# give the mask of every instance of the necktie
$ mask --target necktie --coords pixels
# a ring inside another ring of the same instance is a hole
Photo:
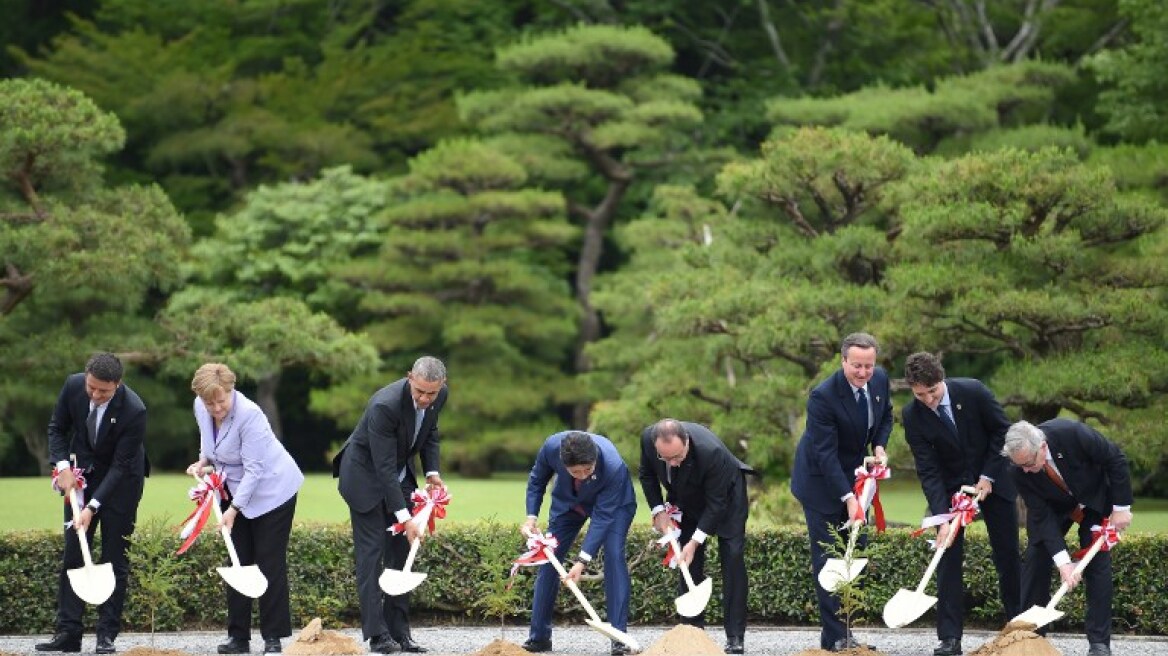
[[[869,409],[868,400],[864,388],[859,388],[856,401],[865,431],[868,429],[869,415]]]
[[[412,441],[411,442],[411,449],[415,443],[416,444],[418,437],[419,430],[424,418],[425,410],[419,408],[416,412],[415,423],[415,427]]]
[[[1044,465],[1044,471],[1050,480],[1066,494],[1071,495],[1070,491],[1064,480],[1048,460]]]
[[[574,493],[578,496],[583,483],[582,479],[577,479],[573,477],[573,487]],[[577,503],[572,508],[572,510],[580,515],[587,516],[586,510],[584,508],[581,504]]]
[[[96,445],[98,429],[97,425],[98,411],[99,406],[95,405],[91,409],[86,421],[86,424],[89,440],[92,447]]]
[[[938,408],[937,414],[954,435],[958,435],[957,428],[953,419],[950,414],[948,404],[940,404]]]

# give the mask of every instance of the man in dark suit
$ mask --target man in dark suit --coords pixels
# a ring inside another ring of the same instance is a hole
[[[748,506],[745,475],[754,471],[734,456],[718,437],[703,425],[664,418],[642,432],[639,478],[645,497],[652,510],[654,528],[663,534],[672,530],[671,519],[664,506],[666,500],[682,510],[679,561],[689,569],[695,584],[704,581],[704,548],[706,537],[717,535],[723,578],[723,595],[724,627],[727,640],[725,651],[729,654],[743,654],[746,623],[747,580],[744,552]],[[699,626],[704,625],[704,617],[700,616],[681,620]],[[679,576],[678,594],[689,591]]]
[[[138,507],[149,468],[144,447],[147,411],[138,394],[122,383],[123,365],[112,353],[99,353],[90,358],[83,372],[68,377],[61,391],[48,428],[49,457],[56,465],[56,487],[65,494],[77,483],[71,468],[73,458],[85,477],[85,488],[77,491],[84,508],[76,518],[67,504],[64,517],[83,529],[91,545],[97,528],[101,526],[102,558],[112,564],[116,583],[112,596],[98,607],[96,654],[116,653],[114,642],[120,631],[129,574],[127,552],[128,540],[134,532]],[[36,650],[43,652],[80,652],[84,602],[73,592],[66,570],[82,567],[83,560],[75,529],[65,528],[63,564],[59,575],[56,633],[50,641],[36,645]]]
[[[901,411],[906,439],[913,453],[917,472],[931,516],[949,512],[952,496],[964,485],[975,486],[989,537],[1006,621],[1021,613],[1019,544],[1015,489],[1009,470],[1009,462],[1001,454],[1009,421],[993,394],[978,380],[966,378],[947,378],[940,359],[929,353],[913,353],[905,361],[905,379],[916,398]],[[962,653],[964,590],[962,576],[964,531],[960,531],[948,547],[938,566],[937,635],[940,643],[934,650],[934,656],[956,656]],[[940,524],[935,544],[945,544],[948,539],[949,524]]]
[[[1022,587],[1026,605],[1046,605],[1050,599],[1051,577],[1048,558],[1058,567],[1061,580],[1073,588],[1083,576],[1075,573],[1064,534],[1078,521],[1079,544],[1086,548],[1093,540],[1091,528],[1106,518],[1117,531],[1125,531],[1132,522],[1131,507],[1133,500],[1127,459],[1119,447],[1085,424],[1072,420],[1056,418],[1036,426],[1024,421],[1012,425],[1007,431],[1002,453],[1015,465],[1011,472],[1018,490],[1026,504],[1028,541],[1022,572]],[[1085,625],[1089,645],[1088,656],[1110,656],[1113,583],[1110,552],[1100,550],[1084,571],[1087,587],[1087,610]]]
[[[813,389],[808,400],[806,427],[797,448],[792,471],[791,485],[794,496],[802,503],[809,533],[811,556],[821,623],[821,648],[831,651],[841,651],[858,645],[838,616],[840,599],[818,584],[818,574],[829,559],[821,544],[833,542],[832,527],[843,527],[854,518],[862,516],[860,503],[853,492],[854,472],[870,452],[886,464],[885,448],[892,428],[892,410],[889,380],[885,371],[875,365],[879,346],[874,337],[865,333],[853,333],[844,338],[841,347],[842,368]]]
[[[407,376],[381,389],[373,395],[355,429],[333,461],[333,473],[339,480],[340,493],[350,508],[363,636],[372,652],[391,653],[396,651],[423,652],[427,650],[414,642],[410,633],[408,595],[388,596],[379,587],[378,578],[384,568],[402,569],[412,541],[423,536],[424,529],[409,521],[411,514],[407,501],[418,486],[413,459],[419,454],[428,487],[443,487],[438,470],[439,460],[438,416],[447,399],[446,370],[442,362],[426,355],[416,361]],[[399,536],[386,531],[397,522],[405,522],[405,532]]]
[[[603,549],[605,594],[608,621],[621,632],[627,629],[630,592],[630,580],[626,558],[627,534],[636,511],[636,500],[629,471],[614,445],[604,436],[574,431],[555,433],[547,439],[537,455],[527,484],[525,534],[536,533],[539,512],[548,483],[554,475],[548,530],[558,541],[556,556],[562,561],[586,520],[592,520],[568,577],[577,582],[598,551]],[[551,565],[542,565],[537,573],[529,638],[522,646],[529,652],[551,652],[552,613],[560,582],[559,575]],[[613,656],[629,654],[628,646],[614,640],[610,648]]]

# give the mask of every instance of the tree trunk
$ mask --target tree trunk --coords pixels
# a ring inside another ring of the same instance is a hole
[[[279,408],[277,398],[282,370],[278,370],[271,374],[260,378],[257,383],[256,402],[267,417],[273,431],[277,438],[282,440],[282,426],[280,421]]]
[[[43,431],[30,431],[21,433],[22,439],[29,453],[35,458],[38,463],[38,468],[41,473],[47,475],[51,473],[53,463],[48,463],[48,441],[47,434]]]

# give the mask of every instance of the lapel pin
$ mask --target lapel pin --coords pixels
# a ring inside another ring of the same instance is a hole
[[[115,416],[110,419],[110,423],[112,424],[116,424],[117,421]]]
[[[960,404],[956,404],[956,406],[955,406],[958,411],[962,410],[962,405]]]
[[[875,399],[876,403],[878,403],[878,405],[881,401],[881,397],[880,396],[876,396]]]

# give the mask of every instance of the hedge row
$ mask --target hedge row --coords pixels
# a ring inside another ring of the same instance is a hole
[[[523,547],[514,525],[488,524],[445,526],[421,550],[415,568],[430,575],[413,596],[413,608],[429,622],[527,622],[534,573],[526,568],[509,590],[506,583],[511,560]],[[142,524],[134,538],[134,574],[125,616],[128,631],[221,628],[225,619],[223,586],[214,568],[225,561],[225,551],[213,531],[203,536],[192,550],[179,558],[173,555],[179,541],[172,526]],[[294,626],[320,616],[327,626],[354,626],[360,623],[348,524],[295,526],[289,552]],[[753,531],[747,539],[747,563],[751,576],[748,606],[752,623],[817,625],[805,530],[797,526]],[[0,618],[0,634],[49,633],[53,629],[60,534],[40,531],[0,533],[0,596],[7,610]],[[1162,536],[1129,536],[1114,552],[1116,578],[1115,631],[1168,635],[1168,596],[1163,595],[1163,563],[1168,562],[1168,539]],[[881,625],[881,608],[901,588],[915,589],[930,557],[926,541],[911,538],[906,529],[891,529],[870,544],[865,593],[869,608],[859,613],[857,625]],[[647,527],[637,527],[630,536],[629,558],[633,579],[631,623],[673,623],[674,574],[660,566],[660,554]],[[968,625],[998,628],[1001,624],[995,575],[984,535],[972,534],[966,544]],[[1085,594],[1076,590],[1059,607],[1069,612],[1058,630],[1082,631]],[[720,577],[715,576],[715,590],[706,618],[714,626],[720,621]],[[583,617],[569,594],[560,595],[560,617]],[[598,580],[584,583],[585,593],[603,607],[603,589]],[[931,611],[916,624],[930,627],[936,619]],[[711,572],[717,567],[716,549],[709,549]]]

